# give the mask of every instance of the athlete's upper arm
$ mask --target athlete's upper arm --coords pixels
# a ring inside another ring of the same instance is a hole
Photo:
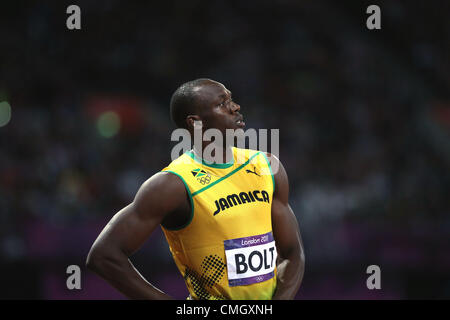
[[[289,187],[288,178],[285,170],[278,158],[273,155],[268,154],[268,158],[270,161],[273,168],[277,168],[274,173],[275,191],[274,189],[272,208],[272,228],[278,251],[281,258],[287,258],[298,254],[303,255],[302,241],[297,220],[289,204]]]
[[[103,230],[93,245],[93,249],[96,247],[101,247],[103,252],[118,249],[128,256],[132,255],[135,251],[139,249],[149,236],[168,214],[185,205],[186,199],[186,191],[184,185],[180,179],[174,175],[169,173],[161,172],[156,174],[145,182],[138,191],[133,202],[129,205],[121,210],[114,216]]]

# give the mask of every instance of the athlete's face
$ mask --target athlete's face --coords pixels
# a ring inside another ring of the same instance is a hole
[[[232,100],[232,93],[225,86],[217,82],[211,81],[211,83],[204,85],[201,89],[201,106],[199,109],[199,115],[202,121],[203,129],[216,128],[225,134],[225,129],[242,129],[246,126],[243,117],[239,112],[240,110],[240,106]]]

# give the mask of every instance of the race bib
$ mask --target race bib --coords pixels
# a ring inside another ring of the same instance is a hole
[[[276,264],[277,253],[272,231],[265,234],[228,240],[224,240],[224,245],[227,264],[229,287],[234,286],[247,285],[268,280],[274,277],[274,272]]]

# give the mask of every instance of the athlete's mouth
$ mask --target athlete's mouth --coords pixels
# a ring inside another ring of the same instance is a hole
[[[245,123],[243,117],[244,116],[240,116],[238,119],[237,121],[236,119],[236,124],[241,127],[245,127]]]

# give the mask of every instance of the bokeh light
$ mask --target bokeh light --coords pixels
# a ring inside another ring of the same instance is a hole
[[[113,137],[119,133],[121,125],[120,117],[119,116],[116,112],[112,111],[106,111],[108,112],[104,112],[98,117],[97,124],[97,128],[99,133],[102,137],[109,138]]]
[[[11,118],[11,107],[9,103],[5,101],[1,102],[0,103],[0,127],[2,127],[6,125],[10,122]]]

